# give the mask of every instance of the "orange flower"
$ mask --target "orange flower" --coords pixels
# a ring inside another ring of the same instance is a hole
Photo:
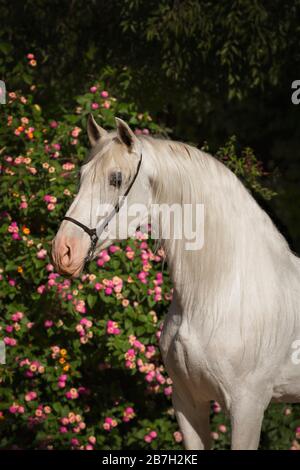
[[[21,272],[22,274],[23,270],[22,266],[18,266],[17,270],[20,274]]]

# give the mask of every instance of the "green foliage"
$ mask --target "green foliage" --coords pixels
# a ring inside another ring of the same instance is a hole
[[[239,151],[236,137],[232,136],[224,146],[223,146],[217,151],[215,156],[227,166],[232,172],[236,174],[253,193],[260,196],[264,199],[269,200],[273,198],[276,194],[273,190],[265,185],[265,178],[269,174],[263,170],[262,162],[257,159],[252,149],[247,147]],[[203,148],[203,150],[209,151],[207,144]]]
[[[164,129],[154,123],[148,113],[139,113],[135,105],[116,98],[112,90],[107,91],[105,83],[100,80],[92,89],[77,98],[74,109],[64,111],[59,119],[48,119],[32,93],[25,96],[19,91],[10,92],[7,105],[1,107],[0,147],[2,180],[0,194],[2,205],[1,219],[0,284],[0,337],[6,344],[6,364],[0,367],[0,448],[44,449],[121,449],[143,448],[162,449],[180,449],[182,444],[171,402],[172,384],[161,362],[158,344],[164,314],[172,297],[172,287],[167,273],[162,250],[155,251],[151,241],[146,234],[137,233],[135,238],[103,251],[88,267],[88,272],[79,279],[66,279],[55,273],[49,257],[51,242],[59,224],[76,191],[77,172],[86,152],[87,142],[85,133],[86,117],[91,110],[98,122],[107,128],[114,127],[114,115],[122,117],[138,132],[165,133]],[[289,448],[299,423],[295,418],[298,407],[289,413],[272,409],[267,418],[262,442],[266,448]],[[267,197],[272,195],[260,184],[261,170],[252,152],[246,149],[239,158],[235,152],[235,141],[231,140],[218,154],[254,190]],[[215,448],[228,447],[229,435],[227,423],[217,404],[213,404],[212,412]],[[36,67],[28,57],[29,86],[34,93],[32,70]],[[280,421],[280,433],[275,429]]]

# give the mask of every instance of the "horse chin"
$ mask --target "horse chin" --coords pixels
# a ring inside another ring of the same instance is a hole
[[[76,270],[69,270],[61,268],[57,269],[58,273],[67,278],[79,278],[83,271],[84,265],[83,265],[79,268],[74,269]]]
[[[70,277],[72,278],[76,278],[80,277],[81,273],[82,275],[83,269],[83,265],[82,267],[78,269],[74,272],[72,273]]]

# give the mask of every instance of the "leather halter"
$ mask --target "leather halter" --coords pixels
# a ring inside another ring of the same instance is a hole
[[[114,207],[112,211],[100,226],[97,231],[98,228],[90,228],[79,221],[71,217],[66,216],[61,220],[67,220],[78,226],[86,232],[89,236],[91,241],[89,249],[87,255],[84,260],[84,264],[85,264],[93,259],[94,254],[100,234],[106,229],[109,223],[112,219],[119,211],[125,199],[128,195],[138,175],[141,166],[142,160],[142,154],[141,152],[140,157],[135,174],[128,187],[123,195]]]

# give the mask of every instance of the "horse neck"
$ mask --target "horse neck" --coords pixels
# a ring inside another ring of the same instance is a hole
[[[187,240],[166,239],[162,241],[166,254],[171,277],[176,291],[185,309],[192,310],[196,305],[204,308],[217,302],[218,298],[235,295],[234,290],[240,291],[248,271],[253,272],[253,276],[258,276],[257,267],[249,265],[260,256],[264,259],[264,270],[268,269],[272,263],[268,251],[267,243],[274,249],[274,254],[287,245],[275,228],[267,215],[261,210],[252,197],[232,172],[214,158],[192,147],[172,142],[160,142],[153,144],[152,153],[153,163],[156,168],[156,176],[153,186],[153,200],[159,204],[191,204],[200,203],[204,205],[204,247],[196,251],[185,250]]]

